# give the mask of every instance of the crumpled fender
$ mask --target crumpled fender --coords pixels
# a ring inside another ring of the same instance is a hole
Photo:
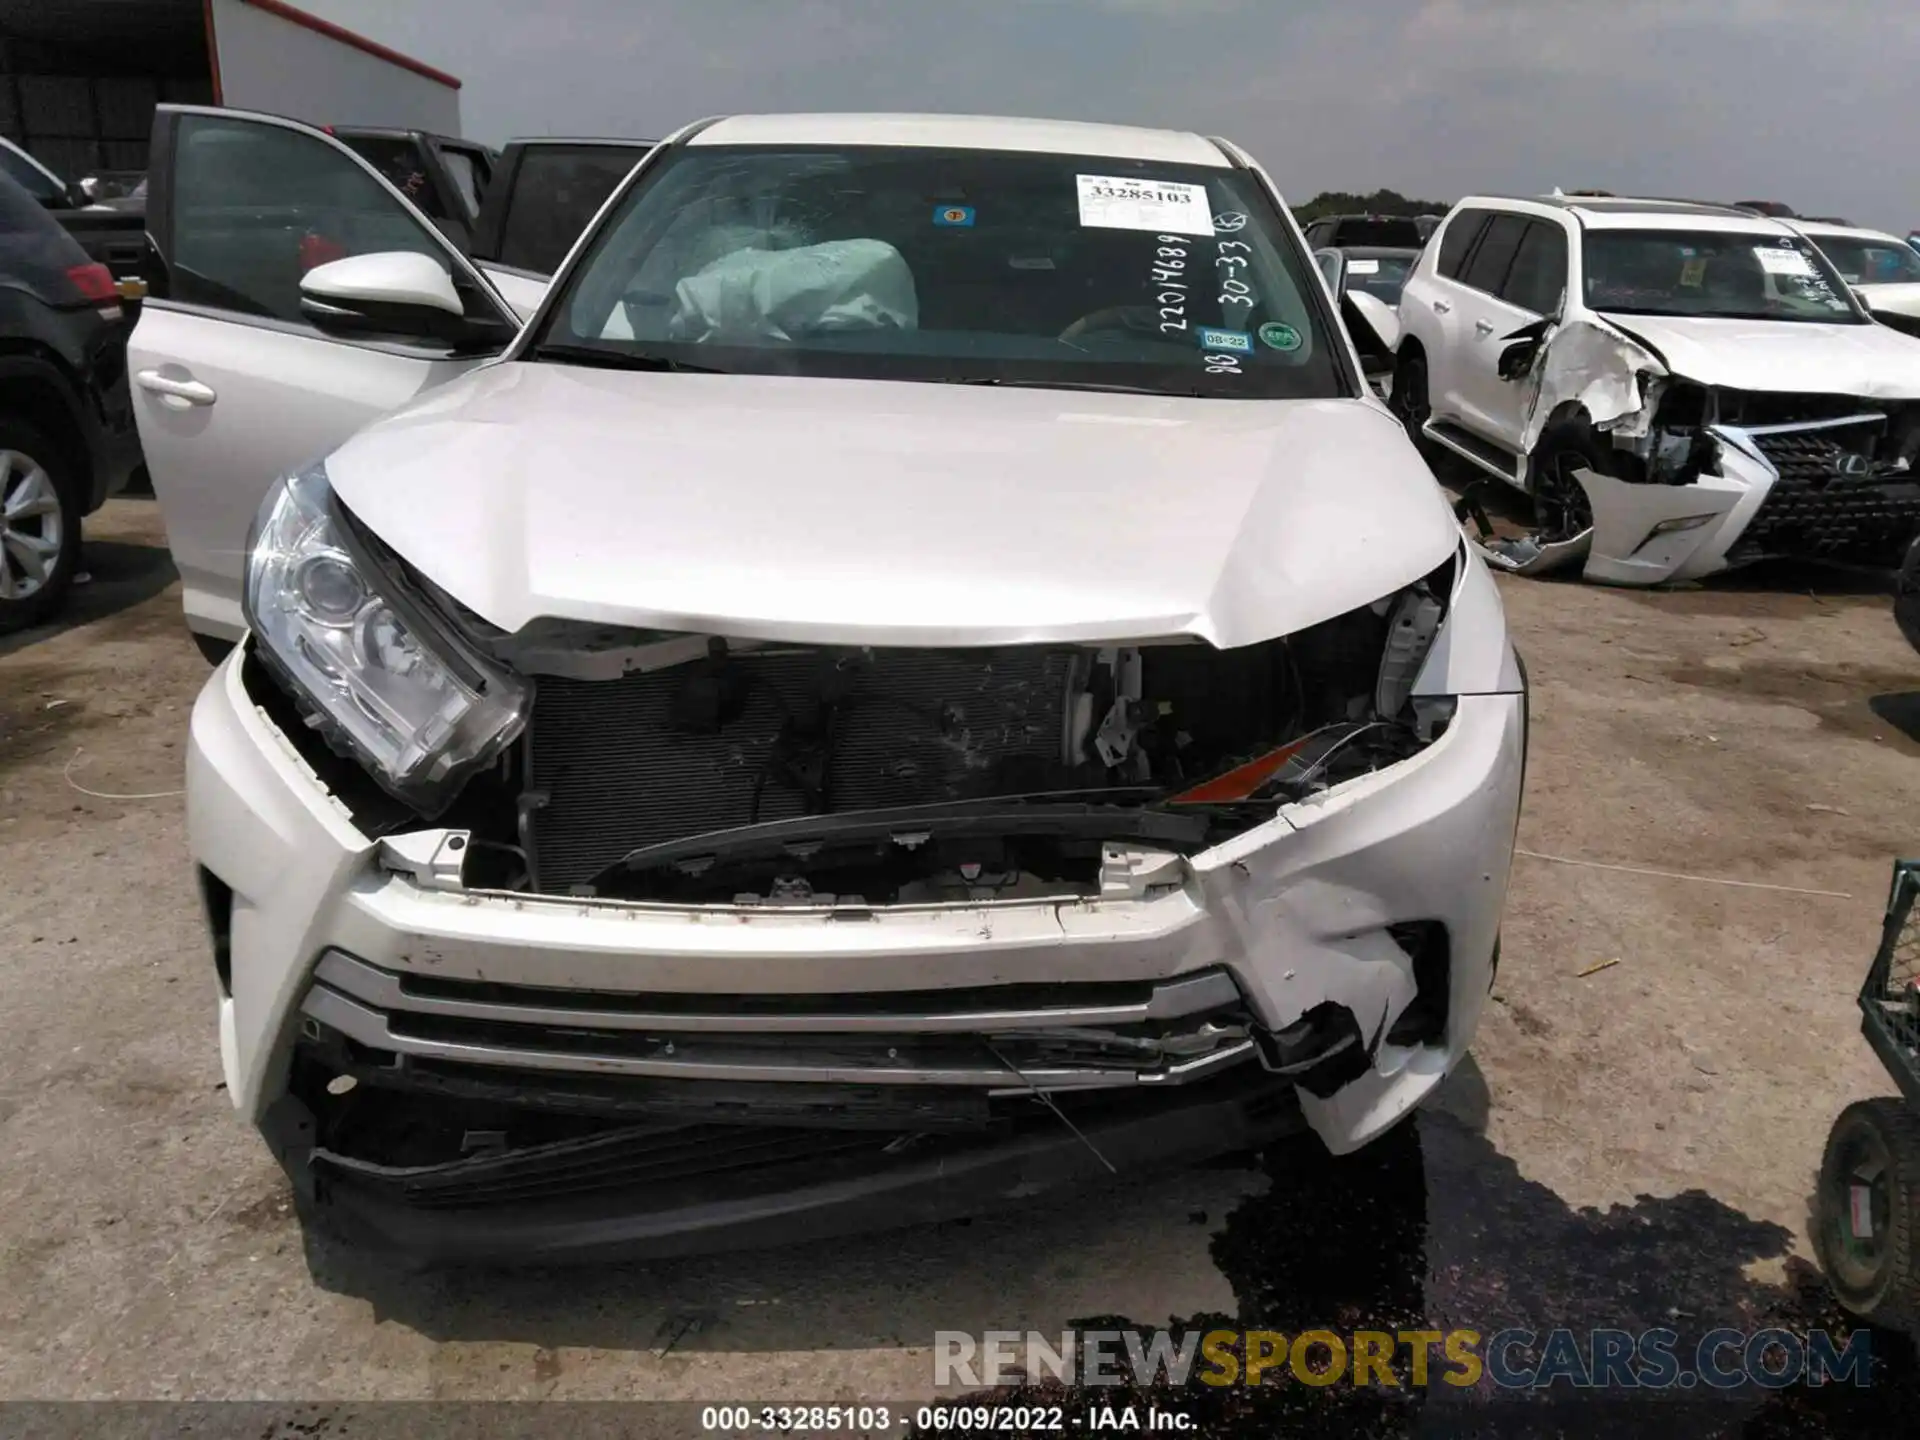
[[[1586,411],[1594,427],[1630,437],[1644,435],[1650,427],[1660,383],[1648,383],[1643,394],[1641,375],[1663,383],[1669,372],[1655,353],[1605,321],[1584,318],[1552,325],[1546,332],[1537,351],[1526,382],[1532,391],[1523,438],[1524,449],[1531,454],[1552,415],[1563,405],[1576,402]]]

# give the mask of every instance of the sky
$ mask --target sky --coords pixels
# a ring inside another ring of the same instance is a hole
[[[465,133],[492,144],[517,134],[658,136],[694,118],[745,111],[900,110],[1026,115],[1191,129],[1233,139],[1262,161],[1288,198],[1385,187],[1425,199],[1583,187],[1726,200],[1762,198],[1903,232],[1920,223],[1920,145],[1915,145],[1914,56],[1920,52],[1920,7],[1875,0],[1260,0],[458,0],[299,0],[304,8],[461,77]]]

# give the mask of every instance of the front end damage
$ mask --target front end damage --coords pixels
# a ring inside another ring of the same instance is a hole
[[[1310,1127],[1336,1152],[1361,1146],[1417,1105],[1464,1052],[1490,985],[1520,792],[1526,699],[1486,572],[1463,554],[1400,593],[1290,636],[1229,651],[1190,641],[885,650],[622,632],[558,623],[494,634],[443,596],[426,596],[532,693],[521,735],[430,821],[369,782],[250,641],[219,671],[194,712],[189,822],[219,956],[223,1061],[236,1106],[259,1122],[293,1176],[308,1218],[359,1241],[445,1262],[678,1253],[955,1213],[1140,1166],[1173,1164]]]
[[[1671,373],[1664,357],[1625,329],[1595,317],[1546,329],[1524,382],[1535,389],[1526,434],[1539,527],[1524,537],[1499,538],[1471,498],[1461,512],[1477,520],[1476,544],[1496,568],[1531,575],[1579,567],[1584,578],[1604,583],[1646,585],[1694,579],[1762,559],[1787,558],[1880,568],[1897,567],[1920,526],[1920,487],[1912,469],[1920,449],[1920,400],[1705,385]],[[1553,450],[1571,434],[1580,461],[1555,474]]]

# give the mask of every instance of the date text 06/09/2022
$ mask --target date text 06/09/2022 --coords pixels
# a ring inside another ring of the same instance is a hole
[[[1188,1432],[1195,1424],[1186,1412],[1157,1406],[1095,1405],[1076,1410],[1060,1405],[962,1405],[920,1406],[912,1412],[874,1405],[761,1406],[729,1405],[703,1407],[700,1420],[703,1433],[885,1433],[897,1426],[919,1433],[935,1432],[1032,1434],[1037,1432],[1094,1433],[1139,1431]]]

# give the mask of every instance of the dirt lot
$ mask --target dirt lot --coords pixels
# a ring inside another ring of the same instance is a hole
[[[1640,875],[1528,857],[1516,861],[1497,1002],[1443,1104],[1347,1164],[1330,1164],[1308,1145],[1090,1196],[1071,1206],[805,1250],[575,1275],[398,1277],[301,1242],[277,1167],[232,1114],[218,1080],[209,959],[188,879],[180,789],[186,715],[207,668],[186,638],[153,502],[126,498],[92,525],[87,585],[62,628],[0,643],[0,1397],[277,1399],[695,1397],[821,1400],[923,1393],[935,1329],[1059,1328],[1103,1315],[1149,1324],[1213,1314],[1272,1329],[1405,1323],[1704,1329],[1777,1317],[1803,1329],[1832,1315],[1805,1265],[1807,1196],[1829,1122],[1847,1100],[1891,1089],[1858,1036],[1852,997],[1877,938],[1890,858],[1915,848],[1910,800],[1920,749],[1899,727],[1920,709],[1920,669],[1873,587],[1784,570],[1687,592],[1641,594],[1545,582],[1503,582],[1509,617],[1533,673],[1535,734],[1522,846],[1539,855],[1842,893],[1845,899]],[[1910,1410],[1920,1387],[1893,1337],[1875,1337],[1884,1361],[1871,1394],[1786,1392],[1739,1417],[1761,1434],[1801,1433]],[[1271,1414],[1236,1400],[1248,1434],[1274,1434],[1300,1389]]]

